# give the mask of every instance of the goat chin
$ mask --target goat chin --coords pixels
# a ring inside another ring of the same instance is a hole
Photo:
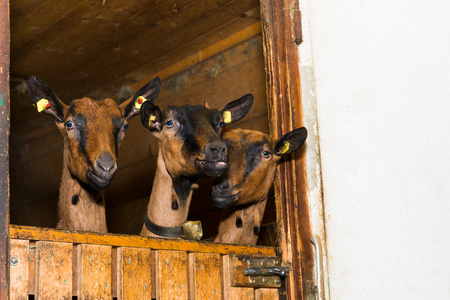
[[[240,191],[239,193],[225,197],[220,197],[216,195],[211,195],[211,199],[213,204],[216,208],[223,209],[228,207],[235,203],[235,202],[239,200],[239,197],[241,193]]]
[[[103,190],[107,188],[111,184],[112,180],[103,179],[96,175],[92,172],[91,171],[87,171],[86,177],[87,177],[89,185],[93,188],[97,190]]]

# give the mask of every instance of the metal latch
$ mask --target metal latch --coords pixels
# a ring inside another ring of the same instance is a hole
[[[285,277],[290,270],[290,266],[281,266],[280,259],[257,258],[247,259],[247,268],[245,268],[243,272],[245,276],[249,276],[250,285],[255,286],[262,286],[266,287],[271,286],[280,286],[281,282],[281,277]]]

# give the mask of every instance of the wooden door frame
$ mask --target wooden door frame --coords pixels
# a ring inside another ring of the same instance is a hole
[[[9,74],[10,52],[10,34],[9,11],[9,1],[1,1],[0,6],[0,97],[0,300],[4,300],[9,299],[9,217],[9,126]]]
[[[261,12],[267,80],[268,109],[270,130],[273,135],[279,137],[284,133],[302,125],[301,91],[298,46],[302,42],[301,31],[301,20],[298,0],[261,0]],[[277,249],[284,262],[290,264],[292,270],[286,279],[286,290],[281,291],[282,298],[295,299],[306,299],[313,285],[313,252],[310,241],[311,232],[309,217],[306,178],[306,170],[305,153],[303,151],[283,160],[276,172],[275,187],[279,241]],[[0,5],[0,158],[0,300],[9,299],[9,198],[10,193],[9,182],[9,86],[10,40],[9,1],[2,1]]]
[[[302,126],[303,114],[301,103],[300,69],[298,48],[302,41],[301,22],[301,16],[298,0],[261,0],[261,15],[267,83],[266,83],[268,107],[269,125],[272,136],[280,137],[285,133]],[[304,148],[283,160],[277,169],[275,177],[275,193],[277,213],[278,242],[277,251],[284,263],[291,265],[291,271],[286,278],[286,290],[282,290],[280,294],[282,298],[293,299],[307,299],[309,295],[314,295],[314,260],[312,245],[310,241],[311,233],[310,219],[308,205],[306,159]]]

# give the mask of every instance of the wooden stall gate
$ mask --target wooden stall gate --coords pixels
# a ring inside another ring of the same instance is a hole
[[[102,234],[10,225],[10,242],[10,299],[29,299],[29,295],[34,295],[35,299],[71,299],[76,296],[80,299],[258,299],[279,299],[278,287],[282,286],[278,276],[254,277],[245,276],[243,272],[250,262],[258,266],[279,265],[279,260],[275,255],[275,249],[267,247],[252,247],[180,240],[171,240],[112,234]]]

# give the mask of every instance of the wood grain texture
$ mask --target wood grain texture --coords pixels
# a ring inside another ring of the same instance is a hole
[[[10,244],[11,249],[10,251],[11,259],[16,258],[17,260],[17,264],[10,267],[10,300],[28,300],[29,269],[29,240],[23,240],[11,239]]]
[[[9,238],[9,234],[10,212],[9,207],[10,203],[9,166],[9,138],[10,128],[9,123],[10,101],[10,59],[10,48],[9,37],[10,33],[9,14],[9,1],[1,1],[0,4],[0,300],[7,300],[9,297],[9,286],[10,282],[9,271],[10,267],[9,260],[10,249]]]
[[[271,136],[278,137],[291,130],[301,127],[302,121],[301,93],[298,45],[302,42],[299,3],[295,0],[261,0],[261,14],[267,78],[267,96]],[[311,233],[309,218],[306,169],[305,150],[300,150],[283,159],[277,168],[274,181],[277,211],[279,252],[285,264],[290,263],[292,269],[286,279],[287,291],[282,291],[281,296],[291,299],[306,299],[308,295],[307,286],[314,279],[312,246],[310,241]]]
[[[72,270],[73,246],[71,243],[49,242],[44,242],[40,241],[36,243],[37,248],[36,273],[36,292],[35,294],[37,299],[57,299],[72,300]]]
[[[206,253],[189,253],[189,261],[190,299],[222,299],[222,260],[220,254]]]
[[[278,289],[271,289],[262,288],[258,289],[255,289],[255,300],[278,300],[279,298],[279,293]]]
[[[235,300],[251,300],[255,299],[255,295],[254,290],[253,288],[245,288],[231,287],[230,290],[229,298],[226,299]]]
[[[177,250],[204,253],[209,253],[228,254],[232,253],[249,255],[268,256],[274,256],[275,252],[274,248],[257,246],[253,247],[224,244],[219,244],[208,242],[198,242],[182,240],[178,240],[151,238],[144,237],[113,234],[104,234],[52,229],[48,228],[40,228],[28,226],[24,226],[10,225],[11,238],[47,241],[70,242],[78,244],[88,243],[90,244],[129,247],[146,248],[168,250]]]
[[[180,251],[156,251],[155,254],[156,288],[156,299],[178,299],[176,300],[188,299],[188,272],[187,268],[188,260],[187,253]]]
[[[151,250],[139,248],[121,247],[117,249],[117,296],[117,300],[151,299],[151,292],[152,288],[151,283],[151,271],[152,267],[151,254]]]
[[[101,300],[112,299],[112,273],[111,269],[112,265],[111,257],[112,251],[110,246],[80,244],[82,245],[78,245],[78,257],[77,262],[78,266],[77,271],[78,299],[86,300],[91,299],[97,299]]]

